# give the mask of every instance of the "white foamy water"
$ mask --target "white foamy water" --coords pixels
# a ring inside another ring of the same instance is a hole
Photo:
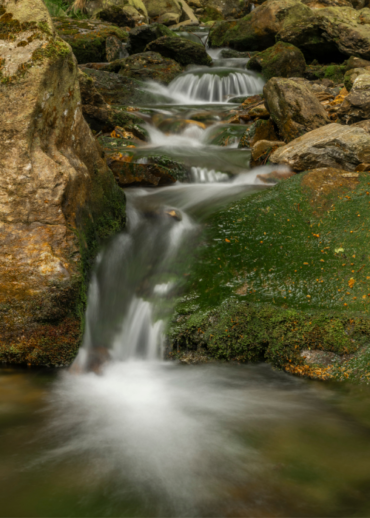
[[[229,175],[213,170],[208,170],[207,168],[191,167],[191,173],[192,179],[194,183],[213,183],[218,182],[225,181],[229,180]]]
[[[170,98],[176,103],[182,104],[219,103],[225,103],[228,99],[238,96],[246,96],[260,94],[264,85],[264,81],[255,73],[251,71],[243,71],[239,69],[212,68],[207,73],[207,69],[196,69],[190,72],[185,73],[174,79],[168,86],[160,85],[157,83],[149,83],[147,88],[152,92]]]

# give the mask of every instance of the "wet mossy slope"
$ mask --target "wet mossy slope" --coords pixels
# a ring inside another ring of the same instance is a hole
[[[199,250],[196,265],[189,281],[187,295],[179,302],[170,333],[173,351],[204,349],[211,355],[221,359],[244,361],[257,361],[266,359],[276,365],[284,367],[305,365],[301,350],[318,349],[348,355],[364,348],[370,337],[370,174],[364,173],[357,177],[339,170],[322,169],[297,175],[266,191],[237,202],[217,213],[208,223],[206,245]]]

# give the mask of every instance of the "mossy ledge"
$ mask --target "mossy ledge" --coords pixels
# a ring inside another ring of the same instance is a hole
[[[366,382],[370,377],[370,248],[368,236],[370,231],[369,201],[370,197],[370,175],[366,173],[352,175],[339,170],[322,169],[299,174],[266,191],[233,203],[217,213],[208,221],[206,235],[188,282],[184,298],[178,301],[175,316],[168,330],[169,355],[173,357],[196,351],[201,355],[229,361],[247,362],[267,361],[278,368],[317,379],[350,379]],[[308,362],[305,357],[305,351],[320,353]]]

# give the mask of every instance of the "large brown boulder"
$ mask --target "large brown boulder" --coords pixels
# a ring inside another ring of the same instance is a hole
[[[272,163],[286,165],[298,172],[316,168],[329,167],[344,169],[348,171],[354,171],[359,164],[366,163],[370,163],[370,136],[365,130],[358,127],[350,126],[344,126],[333,123],[310,132],[274,152],[270,159]]]
[[[288,142],[295,139],[312,130],[327,124],[329,121],[328,115],[312,91],[304,84],[295,81],[291,79],[277,78],[273,78],[268,81],[264,88],[264,96],[266,106],[271,115],[272,119],[277,126],[284,140]]]
[[[0,361],[46,365],[69,364],[78,349],[86,286],[90,269],[99,246],[105,238],[123,227],[125,220],[125,201],[123,193],[117,186],[82,115],[76,61],[69,46],[57,36],[43,0],[0,0],[0,43],[1,75],[0,88],[0,171],[0,249]]]
[[[184,70],[179,63],[172,59],[164,57],[155,52],[144,52],[146,53],[135,54],[126,58],[114,61],[107,68],[108,71],[119,73],[121,76],[133,78],[140,80],[153,80],[164,84],[168,84]]]
[[[352,124],[364,120],[370,119],[370,70],[365,72],[365,73],[357,77],[354,82],[350,93],[344,100],[338,112],[338,116],[341,121],[347,124]]]

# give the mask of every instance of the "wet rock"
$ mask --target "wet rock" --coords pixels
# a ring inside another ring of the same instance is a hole
[[[122,43],[126,42],[128,38],[128,33],[119,27],[98,21],[92,20],[73,20],[67,17],[63,17],[54,19],[56,31],[63,40],[70,44],[79,64],[83,64],[95,62],[104,62],[108,61],[107,54],[107,39],[113,36]],[[108,43],[108,55],[110,52],[110,43]]]
[[[368,26],[370,22],[370,11],[358,11],[349,7],[329,7],[324,9],[311,10],[296,21],[286,19],[284,25],[277,35],[277,39],[290,43],[300,48],[308,61],[315,59],[321,61],[341,63],[348,56],[355,56],[366,59],[370,58],[370,34]]]
[[[114,104],[128,106],[139,106],[160,101],[167,102],[166,98],[152,94],[145,90],[145,83],[138,80],[113,73],[89,68],[84,68],[83,71],[95,80],[95,88],[101,93],[108,104]]]
[[[280,147],[284,146],[285,144],[284,142],[278,141],[260,140],[253,145],[252,150],[252,159],[255,165],[263,164],[267,162],[268,159],[273,152]]]
[[[347,67],[346,61],[340,65],[336,64],[324,65],[313,65],[311,64],[307,66],[303,76],[307,79],[311,81],[316,81],[320,80],[322,84],[324,84],[327,86],[334,86],[339,83],[339,84],[343,83],[345,74]]]
[[[1,154],[0,158],[2,202],[0,212],[0,246],[3,251],[0,258],[0,307],[7,307],[6,315],[2,314],[0,328],[0,362],[27,363],[31,365],[64,365],[71,362],[78,349],[81,325],[80,319],[84,311],[83,300],[91,265],[102,241],[125,224],[125,199],[101,155],[99,148],[82,114],[76,60],[69,46],[56,35],[51,19],[43,1],[33,0],[30,2],[7,2],[2,8],[0,57],[2,61],[0,88],[0,140]]]
[[[267,184],[275,184],[280,182],[281,181],[286,180],[296,175],[297,174],[291,171],[283,171],[277,170],[269,173],[264,173],[257,175],[257,178],[263,182]]]
[[[217,23],[210,33],[209,41],[212,47],[220,47],[229,46],[234,49],[242,51],[253,50],[264,50],[272,46],[276,43],[275,38],[284,25],[289,19],[293,24],[311,14],[311,9],[300,2],[296,0],[268,0],[240,20]]]
[[[139,53],[143,53],[148,44],[164,36],[177,37],[176,33],[167,28],[166,26],[161,24],[155,23],[156,24],[134,28],[129,34],[129,38],[127,46],[127,50],[130,55]]]
[[[343,126],[339,124],[330,124],[310,132],[301,137],[296,139],[273,153],[270,159],[272,163],[286,165],[290,167],[295,171],[303,171],[320,167],[325,167],[340,168],[349,171],[354,171],[360,163],[370,163],[370,135],[363,129],[352,126]]]
[[[257,142],[261,140],[268,141],[278,141],[278,138],[276,134],[275,127],[271,120],[258,120],[250,125],[246,130],[239,143],[239,148],[250,148],[254,146]]]
[[[109,157],[108,160],[108,164],[114,175],[118,184],[122,187],[137,185],[148,186],[155,186],[153,187],[168,185],[175,183],[177,180],[176,176],[172,170],[157,164],[142,164],[125,161],[119,158]]]
[[[247,69],[253,70],[261,73],[265,80],[268,80],[273,77],[282,77],[286,78],[293,77],[302,77],[306,68],[306,63],[302,52],[297,48],[292,45],[281,42],[279,42],[272,47],[253,56],[247,64]]]
[[[125,53],[122,43],[116,36],[109,36],[106,40],[106,60],[109,62],[116,60],[122,57]]]
[[[359,122],[353,124],[352,127],[357,127],[363,129],[368,133],[370,134],[370,120],[363,120]]]
[[[264,92],[265,102],[272,119],[279,129],[282,136],[287,143],[310,131],[328,123],[329,119],[325,110],[310,89],[305,86],[291,79],[273,78],[264,86]]]
[[[186,66],[191,64],[200,65],[211,65],[212,61],[203,45],[199,43],[199,44],[189,40],[177,37],[172,37],[164,36],[147,45],[146,51],[157,52],[167,58],[173,59],[183,66]]]
[[[255,52],[241,52],[231,49],[223,49],[220,54],[219,57],[223,59],[244,58],[251,58],[254,53]]]
[[[370,119],[370,72],[361,75],[355,79],[350,93],[344,100],[338,112],[338,116],[341,121],[346,124],[352,124],[364,120]]]
[[[168,84],[184,70],[179,63],[170,58],[166,58],[155,52],[144,52],[146,53],[135,54],[124,59],[113,62],[107,69],[109,71],[115,72],[122,76],[134,78],[140,80],[154,80],[163,84]]]
[[[241,2],[238,0],[228,0],[227,2],[223,0],[201,0],[202,5],[204,9],[204,15],[200,17],[202,21],[216,20],[220,20],[237,19],[247,15],[250,9],[248,2]]]

